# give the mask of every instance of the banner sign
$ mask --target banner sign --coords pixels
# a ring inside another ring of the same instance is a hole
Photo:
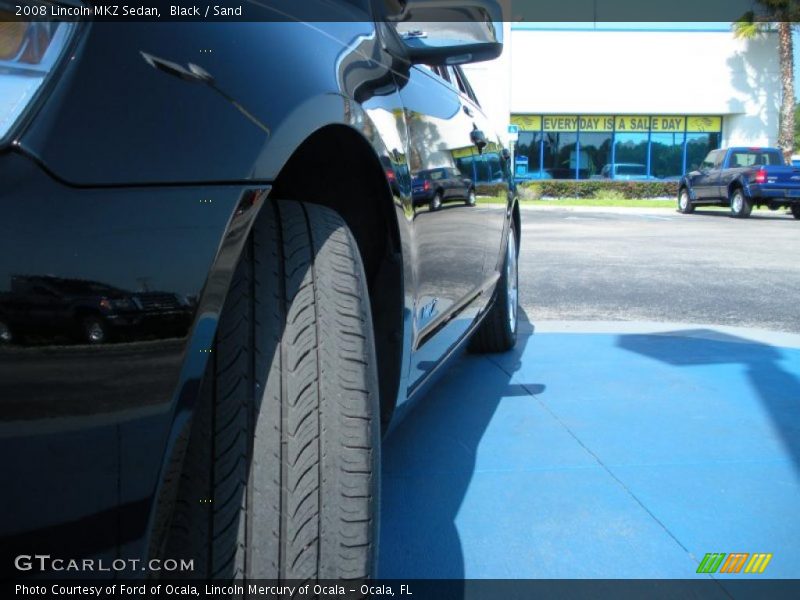
[[[677,116],[653,116],[651,119],[651,127],[653,132],[666,132],[671,133],[684,131],[686,124],[686,118]]]
[[[644,115],[609,116],[605,115],[547,115],[513,114],[510,121],[513,126],[517,126],[520,132],[579,132],[642,132],[665,133],[700,132],[716,133],[721,131],[723,117],[717,116]]]
[[[520,131],[541,131],[542,120],[541,116],[537,115],[511,115],[511,123],[518,126]]]
[[[615,127],[616,131],[621,132],[645,132],[649,130],[651,118],[648,116],[621,116],[616,118]]]
[[[719,132],[721,129],[721,117],[717,116],[694,116],[692,117],[688,117],[687,130],[691,132]]]

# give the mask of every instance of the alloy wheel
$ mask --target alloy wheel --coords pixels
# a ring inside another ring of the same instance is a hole
[[[516,332],[517,322],[518,300],[518,270],[515,233],[511,230],[509,234],[507,247],[506,274],[507,289],[508,315],[510,328],[512,332]]]

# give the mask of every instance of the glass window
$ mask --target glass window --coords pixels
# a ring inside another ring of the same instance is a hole
[[[648,133],[617,133],[615,143],[615,166],[612,178],[639,179],[646,177],[648,138]]]
[[[462,92],[466,94],[476,105],[481,106],[472,88],[466,75],[461,68],[456,66],[454,70],[458,83],[458,85]]]
[[[651,175],[660,179],[677,179],[682,175],[683,161],[683,152],[684,132],[676,133],[653,133],[651,137]]]
[[[486,155],[474,155],[473,158],[474,175],[473,180],[477,182],[486,182],[491,181],[491,173],[489,161]]]
[[[629,164],[624,163],[620,164],[616,164],[615,172],[616,176],[630,176],[641,177],[646,176],[646,165],[638,164]]]
[[[719,153],[715,151],[712,151],[704,158],[700,165],[701,169],[713,169],[717,162],[717,158]]]
[[[743,150],[741,151],[734,151],[731,155],[729,163],[729,167],[746,167],[762,165],[784,165],[783,159],[779,152],[768,150]]]
[[[686,151],[686,170],[690,171],[698,169],[704,157],[712,150],[718,148],[719,144],[719,133],[692,133],[687,134]]]
[[[579,137],[580,145],[580,155],[578,159],[579,178],[583,179],[600,178],[603,167],[611,163],[611,146],[612,140],[611,133],[588,133],[582,132]]]
[[[489,169],[489,181],[494,182],[503,180],[503,171],[499,153],[494,152],[486,154],[486,159]]]
[[[476,176],[475,162],[472,156],[455,159],[456,167],[460,172],[464,176],[469,178],[475,180],[477,175]]]
[[[574,179],[576,175],[576,169],[578,161],[577,150],[577,133],[561,133],[549,132],[544,134],[544,147],[543,151],[544,165],[544,172],[556,179]]]
[[[540,169],[541,143],[542,134],[538,132],[520,132],[515,147],[515,176],[524,178],[529,176],[538,174]],[[522,158],[526,160],[519,160]]]

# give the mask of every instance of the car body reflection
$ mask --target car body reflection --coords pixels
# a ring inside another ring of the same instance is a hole
[[[476,200],[474,181],[464,175],[457,169],[450,166],[419,171],[415,175],[412,182],[412,188],[413,202],[415,206],[427,204],[431,210],[437,210],[446,202],[456,201],[465,203],[469,206],[475,206]]]
[[[9,291],[0,292],[0,343],[31,342],[36,343],[49,342],[99,344],[128,339],[182,337],[186,335],[191,324],[195,305],[194,299],[170,292],[152,291],[133,292],[92,280],[49,276],[11,275]]]

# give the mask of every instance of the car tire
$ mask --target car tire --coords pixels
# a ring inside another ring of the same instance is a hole
[[[695,207],[690,198],[688,189],[684,187],[680,189],[678,197],[677,205],[677,209],[679,213],[685,214],[689,214],[694,212]]]
[[[14,342],[14,335],[10,326],[4,319],[0,319],[0,345],[10,344]]]
[[[470,341],[470,350],[477,353],[491,353],[504,352],[513,348],[516,344],[518,324],[518,237],[512,224],[508,237],[503,269],[497,285],[493,304]]]
[[[98,345],[109,341],[110,335],[108,326],[102,318],[98,317],[87,317],[81,321],[82,341],[86,343]]]
[[[468,193],[466,204],[469,206],[475,206],[476,204],[476,194],[474,189],[470,189]]]
[[[344,221],[332,210],[311,204],[279,201],[267,206],[252,230],[226,299],[192,425],[165,555],[195,560],[191,578],[280,580],[365,579],[375,575],[379,507],[380,427],[377,369],[368,292],[358,247]]]
[[[745,218],[749,217],[752,211],[752,204],[751,200],[747,198],[741,188],[736,188],[731,192],[730,199],[730,204],[731,216],[738,218]]]
[[[442,205],[442,196],[441,192],[436,192],[430,202],[429,207],[431,211],[436,211],[440,209]]]
[[[795,204],[791,206],[791,212],[792,216],[796,219],[800,219],[800,204]]]

